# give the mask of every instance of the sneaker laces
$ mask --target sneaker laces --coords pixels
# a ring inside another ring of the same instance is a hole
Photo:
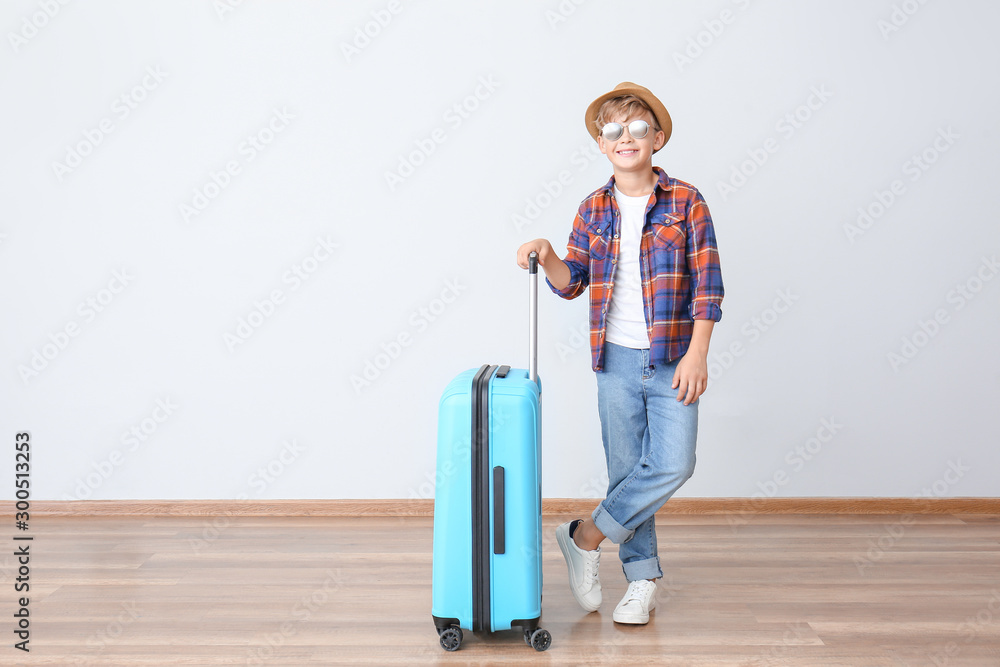
[[[600,558],[599,557],[599,552],[593,554],[587,553],[584,559],[584,583],[594,583],[598,578]]]
[[[634,601],[645,603],[648,594],[656,588],[655,582],[644,579],[630,582],[626,595],[625,604]]]

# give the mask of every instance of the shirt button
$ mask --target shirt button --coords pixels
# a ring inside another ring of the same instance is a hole
[[[612,264],[616,264],[616,259],[612,259]]]
[[[619,237],[618,233],[617,235],[616,233],[614,236],[615,239],[618,239]]]

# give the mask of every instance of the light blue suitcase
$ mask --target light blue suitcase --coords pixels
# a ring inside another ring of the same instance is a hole
[[[439,404],[437,465],[435,483],[432,600],[432,615],[443,649],[456,651],[462,643],[462,629],[478,632],[493,632],[519,628],[528,644],[541,652],[550,647],[552,637],[540,627],[542,582],[541,505],[541,386],[537,376],[537,257],[531,254],[529,270],[529,369],[512,369],[508,366],[487,365],[461,373],[446,387]]]

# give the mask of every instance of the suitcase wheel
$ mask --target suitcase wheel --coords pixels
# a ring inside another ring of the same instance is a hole
[[[455,651],[459,649],[463,638],[463,634],[461,628],[453,625],[445,629],[441,632],[439,637],[441,646],[447,651]]]
[[[546,651],[551,645],[551,634],[546,630],[538,628],[529,637],[527,633],[525,633],[525,641],[537,651]]]

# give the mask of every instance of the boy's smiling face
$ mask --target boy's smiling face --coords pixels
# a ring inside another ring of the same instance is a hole
[[[665,142],[665,133],[654,129],[654,119],[651,113],[647,111],[626,116],[620,115],[612,118],[607,122],[617,122],[625,127],[621,137],[614,141],[608,141],[602,136],[598,136],[598,142],[601,152],[606,155],[613,166],[616,174],[630,172],[642,174],[652,169],[652,153],[663,146]],[[630,122],[640,119],[646,121],[650,127],[642,139],[633,138],[627,127]]]

